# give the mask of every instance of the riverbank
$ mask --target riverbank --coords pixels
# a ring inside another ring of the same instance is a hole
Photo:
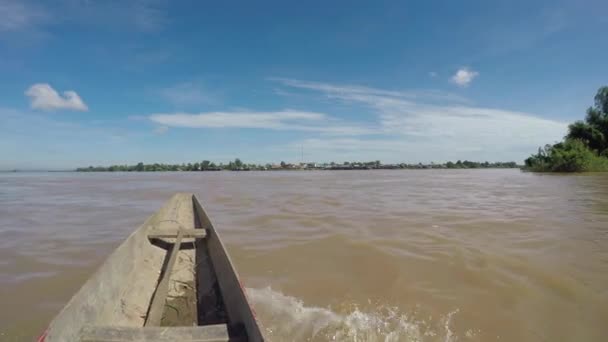
[[[158,164],[160,163],[149,164],[139,163],[135,165],[113,165],[108,167],[100,166],[91,166],[84,168],[78,168],[74,171],[83,172],[148,172],[171,171],[289,171],[314,170],[328,170],[332,171],[345,170],[380,170],[403,169],[489,169],[518,168],[522,167],[515,162],[483,162],[461,161],[453,162],[424,164],[420,163],[414,164],[401,163],[391,164],[384,164],[379,161],[370,162],[316,163],[288,163],[282,162],[279,164],[251,164],[243,163],[238,157],[234,162],[214,164],[208,161],[203,161],[202,163],[174,164]]]

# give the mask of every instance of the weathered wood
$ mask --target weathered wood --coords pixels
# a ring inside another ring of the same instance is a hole
[[[178,234],[178,230],[174,229],[158,229],[156,228],[151,230],[148,234],[148,238],[152,239],[153,238],[176,238]],[[184,238],[204,238],[206,235],[206,230],[201,228],[195,229],[181,229]]]
[[[256,320],[240,282],[235,268],[217,232],[213,226],[205,211],[197,199],[193,196],[193,203],[201,225],[207,228],[207,236],[203,241],[206,246],[213,265],[226,310],[232,327],[244,329],[247,335],[248,341],[257,342],[263,342],[264,338]]]
[[[114,327],[118,329],[143,329],[144,341],[158,341],[145,334],[150,329],[166,329],[168,336],[194,325],[227,324],[232,341],[236,335],[244,341],[264,341],[263,332],[258,325],[239,282],[238,277],[218,236],[197,198],[191,193],[178,193],[123,242],[72,298],[50,324],[42,341],[49,342],[72,342],[81,341],[81,330],[86,326]],[[150,239],[156,232],[164,234],[167,230],[171,230],[171,236],[155,239]],[[178,227],[183,231],[179,240],[176,234]],[[195,231],[194,239],[185,233]],[[180,338],[170,337],[166,340],[184,340]],[[153,322],[163,327],[149,326]],[[200,239],[195,236],[203,234],[205,238]],[[163,241],[162,246],[155,242]],[[202,234],[203,226],[207,231]],[[204,309],[199,316],[200,308]]]
[[[190,326],[197,325],[197,314],[195,280],[198,267],[195,260],[195,249],[199,243],[200,239],[187,239],[188,241],[183,240],[174,266],[169,279],[167,298],[160,325],[165,326]],[[168,229],[175,230],[179,228],[183,230],[201,228],[195,222],[195,214],[193,210],[193,194],[179,194],[179,200],[174,202],[173,206],[167,211],[162,220],[152,226],[157,229]],[[155,247],[160,247],[165,254],[165,262],[169,259],[171,248],[171,242],[175,242],[175,238],[167,239],[148,239]]]
[[[213,325],[196,327],[131,327],[99,326],[85,326],[81,332],[81,342],[87,342],[163,342],[174,341],[197,342],[233,342],[240,339],[230,338],[226,324]]]
[[[168,261],[165,270],[162,272],[160,280],[152,298],[147,318],[144,326],[159,326],[161,321],[167,297],[168,291],[169,280],[174,267],[184,234],[182,229],[179,228],[176,240],[174,244]]]

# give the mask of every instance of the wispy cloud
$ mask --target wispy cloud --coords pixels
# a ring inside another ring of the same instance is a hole
[[[76,92],[71,90],[65,91],[61,95],[47,83],[39,83],[31,86],[24,94],[29,97],[31,102],[31,107],[34,109],[47,110],[55,110],[62,109],[80,111],[87,111],[88,107],[87,106]]]
[[[436,78],[438,75],[438,73],[434,71],[431,71],[428,73],[429,77],[434,78]]]
[[[161,114],[154,114],[149,117],[152,121],[169,126],[178,127],[200,128],[204,127],[219,128],[231,127],[244,128],[258,128],[279,129],[286,128],[295,122],[308,121],[319,121],[325,119],[325,115],[320,113],[287,110],[276,112],[214,112],[194,114],[181,113]]]
[[[374,131],[369,128],[349,125],[337,120],[333,119],[322,113],[291,110],[287,109],[282,111],[270,112],[249,111],[227,112],[208,112],[195,114],[183,113],[167,113],[150,115],[149,119],[155,123],[171,127],[204,128],[245,128],[279,130],[307,131],[338,135],[349,135],[370,134]]]
[[[379,128],[375,131],[383,133],[381,138],[341,140],[324,139],[312,140],[318,146],[322,146],[336,154],[343,153],[336,147],[354,146],[353,151],[366,151],[375,146],[386,151],[400,152],[411,156],[415,154],[413,150],[425,151],[436,156],[449,155],[462,159],[464,154],[471,158],[483,155],[489,157],[493,155],[498,157],[489,159],[514,158],[521,160],[529,152],[546,143],[562,139],[566,131],[567,123],[542,118],[533,114],[514,111],[473,106],[460,103],[441,103],[428,97],[421,100],[397,96],[393,91],[371,88],[365,88],[352,85],[340,86],[315,82],[309,82],[293,80],[278,80],[284,85],[294,89],[312,90],[330,98],[349,103],[354,106],[366,106],[377,119]]]
[[[472,70],[467,67],[463,67],[456,71],[456,73],[451,77],[451,81],[459,86],[464,87],[468,86],[479,74],[477,71]]]
[[[380,89],[357,85],[341,85],[324,83],[277,77],[271,77],[267,80],[282,84],[289,87],[323,92],[329,97],[339,98],[346,94],[351,95],[380,96],[394,98],[399,98],[411,100],[428,101],[440,101],[461,102],[465,103],[470,101],[460,96],[437,90],[415,90],[409,91]]]

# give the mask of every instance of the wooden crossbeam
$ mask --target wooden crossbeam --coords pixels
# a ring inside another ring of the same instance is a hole
[[[176,238],[178,234],[178,231],[182,231],[184,238],[203,238],[207,235],[206,230],[201,228],[193,229],[160,229],[156,228],[151,230],[148,234],[148,238],[152,239],[153,238]]]

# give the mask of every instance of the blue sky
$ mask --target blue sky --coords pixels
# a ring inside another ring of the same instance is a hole
[[[220,162],[239,157],[247,162],[300,161],[302,148],[307,161],[381,160],[385,162],[438,162],[461,159],[485,161],[522,160],[539,146],[563,138],[569,122],[582,118],[598,87],[608,84],[608,47],[604,42],[608,32],[608,2],[598,0],[580,1],[228,1],[108,1],[60,0],[49,2],[0,0],[0,169],[23,168],[70,168],[78,166],[144,162],[187,162],[208,159]]]

